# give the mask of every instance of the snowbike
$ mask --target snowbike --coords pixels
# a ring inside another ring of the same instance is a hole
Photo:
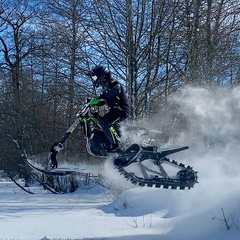
[[[103,157],[111,156],[113,160],[113,163],[118,172],[135,185],[160,188],[161,187],[175,189],[180,188],[178,189],[192,188],[197,181],[197,173],[189,166],[186,167],[185,165],[174,160],[170,160],[167,156],[188,149],[188,146],[173,149],[158,151],[158,147],[149,145],[145,145],[137,143],[132,143],[129,145],[121,141],[121,132],[119,124],[113,124],[110,128],[113,137],[120,147],[116,152],[110,152],[109,149],[110,143],[108,139],[105,135],[101,127],[101,117],[96,112],[95,107],[99,105],[100,100],[94,99],[83,106],[77,114],[76,119],[66,132],[60,141],[55,143],[52,147],[49,154],[51,166],[53,170],[58,168],[57,154],[64,148],[64,144],[69,136],[76,128],[80,124],[82,125],[87,141],[86,146],[88,153],[94,156]],[[61,170],[57,173],[55,170],[54,174],[60,174],[61,174]]]

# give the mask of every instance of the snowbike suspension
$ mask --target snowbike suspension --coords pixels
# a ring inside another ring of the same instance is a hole
[[[181,163],[179,164],[174,160],[171,161],[165,156],[173,153],[187,149],[188,148],[182,148],[165,151],[161,152],[157,152],[155,148],[148,148],[132,145],[125,153],[121,154],[116,158],[114,162],[117,169],[127,180],[131,181],[135,185],[151,187],[155,186],[157,188],[161,187],[175,189],[179,188],[181,190],[188,188],[188,189],[192,188],[197,181],[197,172],[193,171],[192,167],[189,166],[185,167],[185,165]],[[172,176],[168,176],[171,174],[164,168],[169,167],[174,168],[177,173]],[[130,167],[135,162],[134,166],[133,171],[128,171],[128,167]],[[138,174],[134,171],[138,167]],[[148,165],[143,164],[148,162]]]

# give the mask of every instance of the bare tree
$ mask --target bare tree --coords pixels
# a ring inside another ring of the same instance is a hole
[[[86,84],[84,83],[85,75],[87,71],[86,67],[87,60],[85,57],[85,43],[87,42],[85,28],[83,27],[86,20],[87,10],[87,1],[69,0],[54,1],[46,1],[48,8],[48,17],[46,20],[46,28],[52,41],[52,44],[57,50],[59,65],[61,69],[58,70],[62,72],[63,81],[66,87],[65,93],[67,104],[67,114],[69,118],[68,123],[69,125],[71,123],[74,117],[74,108],[77,103],[75,99],[79,100],[78,94],[77,90],[82,91],[83,96],[80,98],[82,102],[87,92],[84,92],[84,88],[86,88]]]
[[[239,20],[237,16],[239,12],[239,6],[236,0],[229,1],[223,0],[217,2],[210,0],[203,1],[197,0],[193,1],[186,1],[181,6],[180,10],[183,14],[178,16],[181,20],[183,29],[182,34],[178,34],[184,39],[182,46],[185,52],[186,66],[184,73],[184,76],[187,84],[202,85],[208,86],[211,85],[227,85],[232,84],[233,76],[236,76],[237,69],[234,63],[236,63],[239,54],[233,50],[237,48],[238,44]]]
[[[125,84],[128,93],[130,106],[130,119],[134,119],[148,115],[154,110],[154,100],[160,96],[168,95],[172,84],[169,72],[171,68],[170,58],[171,46],[174,24],[174,14],[176,6],[169,1],[146,1],[142,0],[134,1],[130,0],[124,1],[109,1],[101,0],[94,4],[95,7],[91,14],[92,25],[91,30],[95,47],[98,53],[98,59],[103,58],[113,69],[116,74]]]
[[[10,142],[17,141],[22,143],[26,140],[28,133],[26,129],[26,124],[29,114],[28,107],[29,99],[27,94],[28,86],[24,69],[24,60],[38,47],[33,40],[32,36],[36,33],[32,25],[32,21],[37,19],[38,13],[38,6],[35,2],[31,2],[26,0],[20,0],[18,1],[3,1],[1,6],[3,11],[0,15],[0,47],[1,55],[0,62],[2,69],[2,74],[6,75],[5,81],[2,80],[2,84],[5,88],[2,94],[2,103],[6,103],[2,108],[1,121],[5,129],[1,129],[2,132],[1,136],[3,142]],[[13,153],[14,151],[14,143],[3,151]],[[9,154],[13,156],[15,154]]]

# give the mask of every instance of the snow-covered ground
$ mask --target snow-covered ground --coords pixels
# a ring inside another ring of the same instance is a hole
[[[36,194],[32,195],[23,191],[13,183],[2,180],[0,184],[0,239],[22,239],[26,240],[53,239],[86,239],[90,240],[115,239],[147,240],[151,239],[172,240],[187,239],[202,240],[223,240],[227,239],[236,240],[240,238],[240,234],[238,222],[240,218],[240,197],[239,186],[240,180],[238,175],[232,175],[224,174],[221,166],[214,161],[211,165],[215,164],[215,168],[205,168],[202,163],[193,161],[195,168],[199,170],[199,182],[192,190],[174,190],[136,187],[129,184],[115,174],[116,186],[120,189],[126,188],[120,195],[115,194],[116,189],[111,190],[98,185],[90,189],[82,189],[70,194],[54,194],[32,189]],[[105,171],[113,171],[106,162]],[[211,159],[202,159],[203,163],[210,162]],[[228,232],[227,223],[231,226]],[[224,223],[224,213],[227,222]],[[110,178],[114,177],[113,173]]]
[[[190,240],[240,240],[239,224],[240,214],[240,193],[239,188],[240,182],[239,139],[240,127],[238,113],[240,109],[240,93],[239,88],[228,94],[220,94],[214,99],[208,91],[201,89],[189,89],[182,98],[177,98],[178,102],[183,102],[183,111],[185,115],[189,116],[189,120],[192,124],[193,135],[183,135],[178,144],[185,144],[190,145],[190,149],[185,152],[174,154],[173,157],[180,162],[191,165],[198,172],[199,182],[193,189],[184,191],[176,190],[136,187],[127,182],[112,168],[111,164],[107,159],[103,168],[99,169],[114,187],[110,189],[98,185],[90,189],[80,189],[70,194],[53,194],[36,189],[36,194],[32,195],[25,192],[12,183],[3,179],[0,183],[0,239],[42,240],[65,239],[78,240],[82,239],[89,240]],[[217,142],[211,142],[208,149],[205,145],[202,151],[196,152],[190,144],[198,138],[199,143],[203,136],[215,137]],[[231,108],[231,102],[236,103],[235,108]],[[117,194],[118,189],[121,194]]]

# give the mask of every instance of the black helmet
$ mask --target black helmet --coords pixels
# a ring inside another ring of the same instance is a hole
[[[97,66],[93,68],[90,72],[91,79],[93,80],[93,83],[95,87],[99,87],[99,85],[103,85],[107,79],[110,75],[109,75],[110,73],[108,69],[101,66]]]

